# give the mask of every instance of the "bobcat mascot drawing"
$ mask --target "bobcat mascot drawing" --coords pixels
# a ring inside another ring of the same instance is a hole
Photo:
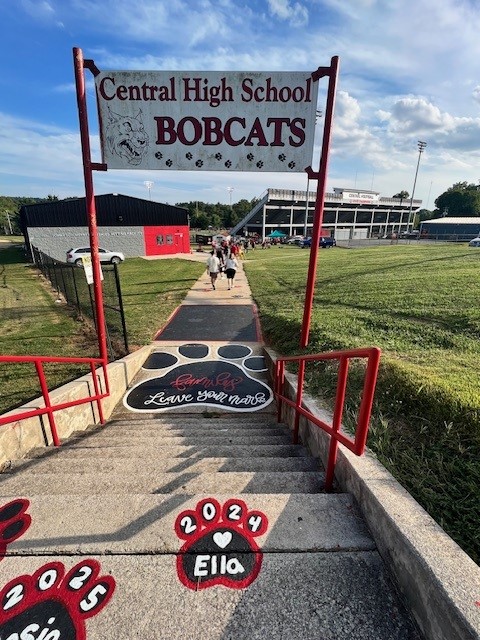
[[[110,152],[120,157],[130,165],[138,166],[142,161],[148,148],[148,137],[144,130],[141,109],[135,117],[116,114],[109,109],[109,115],[106,130],[106,139]]]

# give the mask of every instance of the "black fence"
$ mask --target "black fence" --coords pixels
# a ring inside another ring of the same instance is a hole
[[[32,247],[32,256],[35,263],[57,292],[62,294],[68,304],[76,309],[79,316],[90,318],[96,324],[96,319],[93,286],[87,283],[84,269],[70,264],[57,261],[40,251],[36,247]],[[108,348],[110,361],[124,356],[129,353],[127,332],[125,320],[118,267],[116,264],[102,265],[103,281],[103,299]]]

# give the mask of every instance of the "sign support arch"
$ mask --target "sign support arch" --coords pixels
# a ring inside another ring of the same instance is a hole
[[[300,345],[303,349],[308,343],[318,255],[318,243],[322,227],[327,168],[338,68],[338,56],[332,57],[330,67],[319,67],[315,72],[157,71],[100,71],[91,60],[84,60],[81,48],[73,49],[86,198],[86,206],[92,258],[95,301],[100,357],[107,362],[106,336],[100,268],[93,176],[93,170],[105,171],[109,169],[284,172],[306,172],[310,180],[317,180],[317,185],[312,244],[307,280]],[[102,163],[91,162],[84,71],[88,68],[94,76],[98,109]],[[329,80],[319,172],[314,172],[311,167],[317,111],[318,81],[326,76]]]

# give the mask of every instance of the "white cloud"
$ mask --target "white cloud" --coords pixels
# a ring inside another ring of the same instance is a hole
[[[288,0],[267,0],[269,8],[271,14],[282,20],[288,21],[291,26],[298,27],[305,26],[308,22],[308,9],[303,5],[297,2],[292,3]]]

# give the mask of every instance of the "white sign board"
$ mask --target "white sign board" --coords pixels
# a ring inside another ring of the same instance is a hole
[[[192,170],[303,172],[312,162],[318,86],[309,72],[234,72],[102,71],[95,77],[103,161],[109,169]]]
[[[89,285],[94,283],[93,272],[93,268],[92,259],[90,254],[82,255],[82,261],[84,269],[87,282]],[[102,280],[104,279],[100,264],[100,279]]]
[[[344,202],[348,202],[354,204],[379,204],[379,195],[374,193],[365,193],[359,192],[343,191],[342,198]]]

